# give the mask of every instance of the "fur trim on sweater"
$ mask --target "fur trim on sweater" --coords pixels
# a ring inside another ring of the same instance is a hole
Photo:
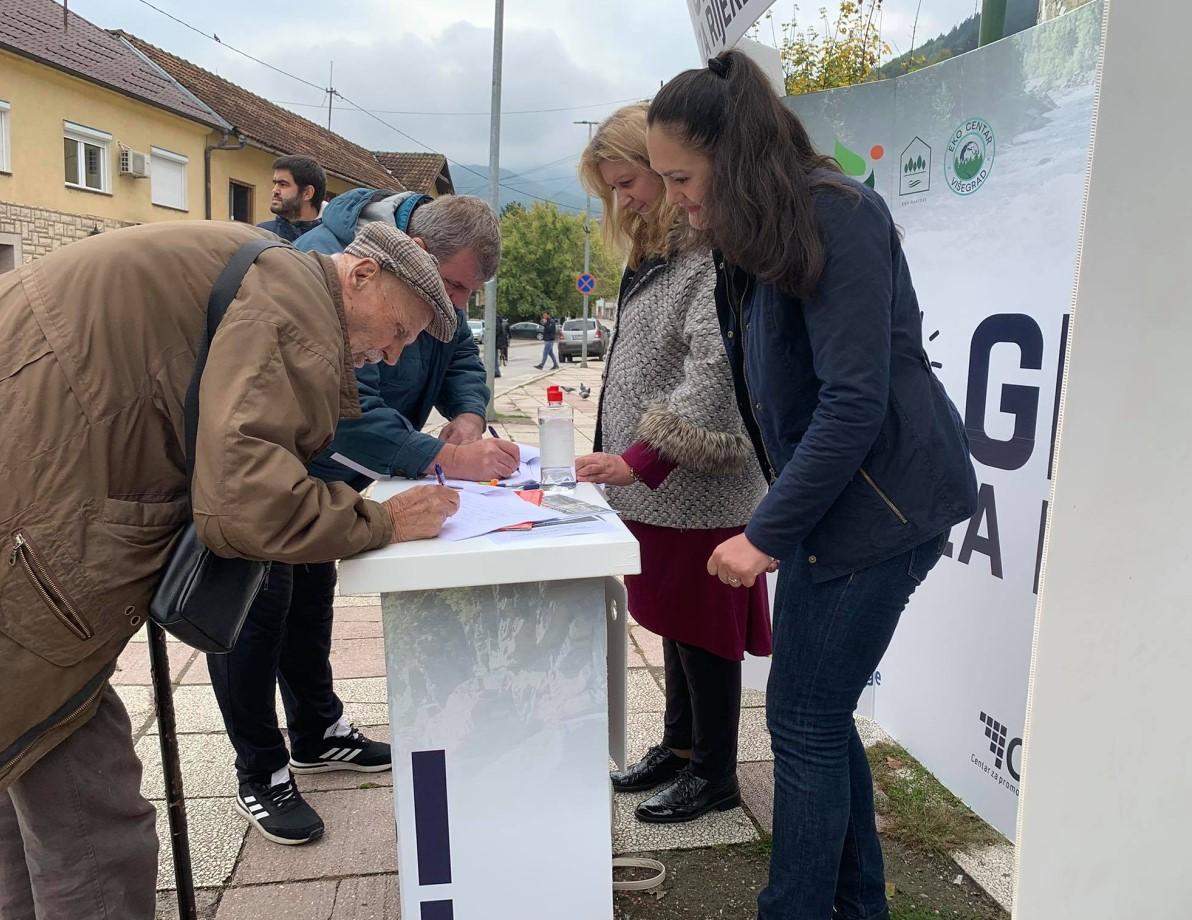
[[[740,470],[753,455],[753,449],[747,436],[739,432],[719,431],[701,427],[669,409],[665,404],[657,403],[647,409],[638,426],[637,437],[646,442],[667,460],[700,473],[712,473],[734,472]]]

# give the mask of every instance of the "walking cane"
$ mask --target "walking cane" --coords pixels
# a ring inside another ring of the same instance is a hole
[[[158,723],[173,860],[180,920],[198,920],[189,843],[185,800],[177,739],[170,670],[165,632],[152,620],[148,625],[148,639],[153,687]]]

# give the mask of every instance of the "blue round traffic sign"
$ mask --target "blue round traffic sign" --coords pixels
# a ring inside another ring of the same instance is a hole
[[[596,284],[596,279],[589,273],[583,273],[577,276],[576,282],[576,286],[579,292],[583,294],[590,294],[595,290]]]

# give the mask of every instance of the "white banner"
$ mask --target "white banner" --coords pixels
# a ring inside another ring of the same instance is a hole
[[[845,171],[876,188],[886,199],[902,232],[923,315],[925,343],[939,375],[964,418],[980,485],[980,507],[972,520],[953,529],[948,555],[914,597],[872,685],[875,718],[959,796],[1008,837],[1014,835],[1042,531],[1046,515],[1060,375],[1066,349],[1089,157],[1102,5],[1095,1],[1078,11],[985,48],[895,80],[788,99],[823,152],[834,152]]]
[[[750,28],[774,2],[774,0],[688,0],[687,4],[702,62],[725,50],[734,47]]]

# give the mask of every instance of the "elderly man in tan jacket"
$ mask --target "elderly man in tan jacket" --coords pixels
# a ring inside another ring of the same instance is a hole
[[[344,253],[330,257],[277,248],[266,250],[247,274],[211,345],[201,389],[195,477],[190,499],[184,454],[183,405],[213,283],[237,248],[264,233],[243,225],[179,221],[93,236],[0,277],[0,535],[7,549],[0,576],[0,918],[46,918],[148,920],[154,916],[157,843],[153,808],[139,794],[141,768],[133,750],[129,718],[108,681],[121,648],[141,625],[160,573],[184,522],[193,515],[203,541],[220,555],[309,564],[337,559],[395,541],[433,536],[459,504],[455,492],[429,485],[377,505],[346,485],[310,478],[305,465],[332,438],[338,419],[360,414],[354,366],[381,360],[391,363],[425,329],[445,342],[454,334],[455,314],[431,258],[395,228],[371,223]]]

